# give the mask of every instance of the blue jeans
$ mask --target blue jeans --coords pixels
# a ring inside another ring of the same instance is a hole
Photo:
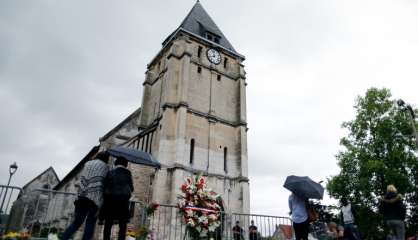
[[[83,235],[82,240],[91,240],[93,236],[97,218],[97,214],[98,208],[94,202],[89,199],[83,197],[79,197],[75,203],[75,214],[74,219],[70,226],[66,229],[62,236],[61,240],[67,240],[71,238],[74,233],[78,230],[85,221],[85,227]]]
[[[399,220],[387,220],[386,223],[392,235],[391,238],[387,238],[389,239],[404,240],[405,238],[405,225],[403,221]]]
[[[357,226],[356,226],[352,223],[348,224],[344,224],[344,232],[349,232],[348,239],[359,240],[361,240],[361,237],[359,232]],[[346,234],[343,235],[346,236]]]

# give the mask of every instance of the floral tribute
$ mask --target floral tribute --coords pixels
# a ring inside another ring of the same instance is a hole
[[[146,212],[148,216],[153,215],[156,210],[159,210],[157,209],[161,206],[157,203],[154,203],[154,202],[150,204],[146,207]]]
[[[7,240],[27,240],[31,237],[29,233],[25,232],[17,233],[19,232],[8,232],[8,233],[0,237],[0,239]]]
[[[187,178],[185,182],[180,188],[182,193],[179,197],[178,206],[183,217],[183,220],[191,237],[196,239],[202,236],[206,236],[208,232],[214,232],[216,228],[220,226],[221,222],[220,219],[221,207],[218,203],[220,198],[218,194],[207,187],[206,180],[203,176],[200,175]]]

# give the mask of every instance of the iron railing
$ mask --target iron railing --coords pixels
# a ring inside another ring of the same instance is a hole
[[[11,209],[11,203],[13,203],[20,193],[22,189],[18,187],[14,186],[0,185],[0,202],[1,202],[4,204],[1,206],[0,213],[8,215]]]
[[[253,214],[231,213],[221,213],[221,223],[220,227],[202,239],[212,239],[216,240],[227,239],[236,239],[245,240],[250,239],[249,229],[251,225],[257,227],[256,239],[273,239],[278,240],[291,239],[293,234],[291,227],[292,223],[290,219],[286,217]],[[160,206],[154,213],[154,214],[145,218],[146,222],[142,222],[142,225],[147,227],[150,231],[150,239],[162,239],[166,240],[189,239],[190,237],[183,221],[183,217],[176,206],[170,205],[160,205]],[[236,226],[237,220],[242,231],[234,234],[233,229]]]
[[[22,191],[22,189],[18,187],[14,186],[6,185],[0,185],[0,204],[1,202],[0,211],[0,235],[7,231],[10,220],[10,214],[12,207],[12,205],[18,197]]]
[[[11,226],[16,231],[27,231],[33,237],[46,237],[51,232],[57,232],[59,236],[72,221],[74,213],[74,201],[77,197],[75,193],[56,191],[48,189],[37,189],[29,194],[25,194],[26,198],[22,197],[14,204],[25,211],[11,211],[21,215],[17,226]],[[221,214],[221,225],[213,232],[207,234],[203,239],[209,239],[218,240],[225,239],[254,240],[249,238],[249,228],[252,223],[257,227],[256,240],[286,240],[292,238],[292,222],[288,217],[284,217],[264,215],[225,212]],[[159,240],[180,240],[190,239],[186,226],[183,221],[183,217],[177,206],[162,204],[153,214],[147,215],[147,205],[140,202],[132,202],[131,207],[132,219],[128,226],[129,230],[136,233],[139,239],[138,233],[144,230],[149,231],[148,239]],[[242,232],[238,235],[233,233],[233,229],[238,220]],[[96,239],[101,239],[102,226],[96,226]],[[16,219],[20,216],[14,216]],[[77,235],[74,239],[78,239]]]

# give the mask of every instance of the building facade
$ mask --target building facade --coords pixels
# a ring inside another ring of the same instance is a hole
[[[176,204],[180,186],[187,176],[200,173],[207,176],[210,186],[222,196],[227,211],[236,212],[250,212],[247,143],[246,94],[246,80],[243,62],[245,58],[236,51],[203,8],[201,3],[197,2],[181,24],[163,43],[163,47],[148,65],[143,91],[142,108],[138,118],[139,134],[122,145],[150,152],[163,166],[161,170],[148,176],[152,183],[152,199],[157,202],[168,204]]]
[[[78,183],[84,163],[93,157],[99,151],[108,149],[115,146],[123,146],[148,152],[161,163],[162,167],[158,172],[152,168],[133,164],[129,165],[134,181],[133,201],[144,203],[155,202],[163,204],[176,205],[180,188],[186,177],[198,174],[202,174],[207,177],[209,187],[221,195],[227,212],[234,213],[250,213],[247,142],[246,93],[246,80],[243,62],[246,58],[237,52],[198,1],[193,7],[179,27],[164,40],[161,49],[148,65],[143,86],[143,96],[141,106],[113,129],[100,138],[100,145],[93,148],[54,188],[48,199],[48,214],[42,214],[40,223],[63,230],[73,219],[73,201],[78,189]],[[134,223],[141,218],[134,216]]]
[[[14,202],[11,210],[9,222],[7,227],[8,231],[18,231],[24,228],[33,228],[34,223],[41,223],[48,210],[49,206],[49,202],[47,198],[43,196],[42,190],[48,191],[58,184],[59,179],[53,167],[50,167],[23,186],[21,191],[17,198]]]

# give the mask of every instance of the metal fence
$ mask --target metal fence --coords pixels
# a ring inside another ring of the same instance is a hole
[[[0,185],[0,213],[8,215],[11,209],[11,205],[15,200],[17,198],[21,191],[21,188],[14,186],[12,186]]]
[[[72,193],[56,191],[48,189],[36,189],[28,192],[22,192],[8,209],[9,213],[7,223],[5,225],[4,232],[26,232],[35,237],[46,237],[49,232],[53,229],[61,230],[68,226],[72,219],[74,210],[74,205],[73,203],[76,197],[76,194]]]
[[[278,240],[291,239],[292,235],[291,220],[286,217],[250,214],[232,213],[221,213],[221,226],[213,232],[207,234],[206,239],[212,239],[216,240],[225,239],[236,239],[245,240],[250,239],[249,229],[251,225],[255,226],[257,228],[256,239],[276,239]],[[187,232],[186,227],[183,221],[183,217],[176,206],[170,205],[160,205],[159,209],[155,211],[153,215],[145,217],[146,222],[142,222],[150,231],[149,235],[151,239],[162,239],[166,240],[185,239],[191,239]],[[237,224],[239,222],[238,228],[235,228],[241,230],[234,233],[233,229]]]
[[[74,216],[74,202],[77,196],[75,193],[65,192],[46,189],[37,189],[33,191],[33,195],[37,197],[34,213],[33,215],[25,216],[26,219],[25,224],[26,229],[30,229],[32,236],[43,237],[49,234],[51,230],[59,232],[63,231],[72,221]]]
[[[4,233],[7,229],[7,226],[10,220],[10,212],[12,208],[12,205],[18,197],[21,192],[21,188],[14,186],[0,185],[0,234]]]
[[[39,237],[43,238],[47,237],[50,232],[62,233],[68,225],[72,222],[74,215],[74,201],[76,198],[76,193],[63,192],[46,189],[37,189],[29,193],[24,194],[14,202],[11,212],[11,219],[9,229],[15,231],[26,231],[33,237]],[[258,240],[266,239],[283,240],[292,238],[291,221],[288,217],[283,217],[251,214],[231,213],[226,212],[221,214],[221,226],[214,232],[210,233],[202,239],[227,240],[232,239],[249,240],[249,228],[252,224],[257,227],[257,233],[256,235]],[[131,202],[131,208],[132,218],[128,228],[137,235],[146,230],[148,232],[148,239],[157,240],[180,240],[190,239],[183,221],[183,217],[178,208],[173,205],[161,205],[153,214],[147,215],[147,205],[139,202]],[[239,235],[233,233],[233,229],[236,225],[239,220],[239,225],[242,230]],[[102,225],[96,228],[96,239],[101,239]],[[79,235],[74,238],[78,239]]]

